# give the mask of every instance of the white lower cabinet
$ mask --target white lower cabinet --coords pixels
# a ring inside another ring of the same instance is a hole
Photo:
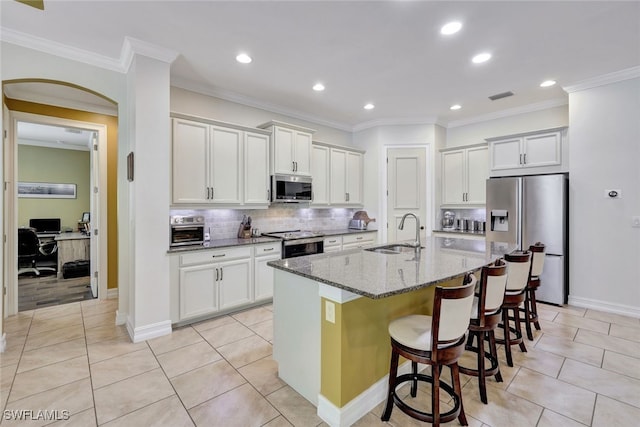
[[[205,250],[179,255],[177,259],[177,283],[179,299],[179,309],[176,318],[171,318],[174,322],[186,320],[211,314],[223,310],[248,304],[252,301],[252,260],[250,247]]]
[[[280,241],[272,244],[258,245],[254,246],[254,300],[256,302],[273,298],[274,274],[274,269],[266,264],[270,261],[279,260],[281,257],[281,246]]]
[[[342,236],[342,250],[360,248],[371,245],[376,242],[376,232],[364,232],[360,233],[350,234]]]

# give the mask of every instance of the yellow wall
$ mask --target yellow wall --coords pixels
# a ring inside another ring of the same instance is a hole
[[[76,198],[72,199],[62,198],[18,198],[18,226],[28,226],[30,218],[60,218],[62,229],[67,227],[76,231],[78,222],[82,217],[82,213],[90,211],[90,153],[86,151],[71,150],[24,145],[18,145],[18,182],[27,182],[63,183],[76,185]]]
[[[108,289],[117,288],[118,267],[117,234],[118,225],[117,220],[117,155],[118,133],[118,117],[100,114],[16,100],[5,98],[5,103],[9,110],[67,119],[107,125],[107,218],[108,232],[107,236],[108,254]]]
[[[326,321],[325,308],[326,299],[322,298],[321,349],[321,394],[338,407],[342,407],[389,373],[391,349],[388,327],[390,321],[409,314],[431,314],[435,287],[430,286],[419,290],[381,299],[360,298],[343,304],[335,303],[335,323]],[[440,286],[460,286],[462,277],[437,285]]]

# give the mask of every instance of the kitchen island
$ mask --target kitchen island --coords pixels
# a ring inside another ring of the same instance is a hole
[[[385,399],[390,355],[390,343],[387,331],[387,324],[395,318],[414,313],[430,314],[435,286],[459,286],[465,273],[476,270],[515,249],[515,245],[468,240],[432,237],[427,239],[420,251],[404,248],[397,252],[391,250],[373,251],[368,248],[273,261],[267,264],[275,268],[274,308],[274,341],[273,356],[279,365],[279,375],[285,382],[318,407],[318,415],[331,426],[350,425]]]

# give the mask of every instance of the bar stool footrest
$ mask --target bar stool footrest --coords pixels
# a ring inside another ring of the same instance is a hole
[[[426,382],[432,384],[433,382],[433,377],[422,374],[404,374],[397,377],[396,383],[396,387],[392,392],[394,402],[399,409],[410,416],[423,421],[433,423],[435,416],[431,413],[426,413],[411,406],[398,397],[396,390],[403,382],[413,382],[414,380]],[[443,423],[451,421],[457,418],[460,413],[461,407],[461,402],[460,397],[455,394],[454,388],[442,381],[439,381],[440,389],[446,392],[453,400],[453,409],[444,413],[440,414],[440,422]]]

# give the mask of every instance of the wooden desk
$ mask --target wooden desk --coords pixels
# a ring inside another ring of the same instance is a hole
[[[55,238],[58,248],[58,278],[62,278],[62,266],[67,262],[79,260],[90,260],[90,237],[80,232],[73,232],[71,233],[62,233],[56,236]]]

